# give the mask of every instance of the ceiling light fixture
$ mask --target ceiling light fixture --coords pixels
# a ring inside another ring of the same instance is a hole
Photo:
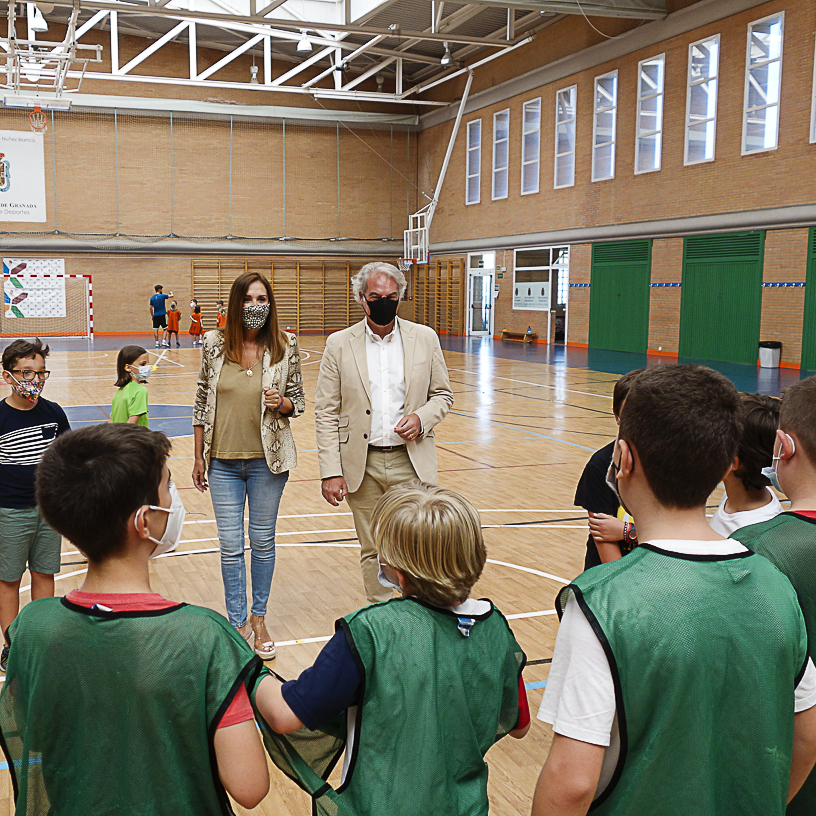
[[[297,44],[297,52],[303,53],[307,53],[312,51],[312,45],[308,38],[306,34],[306,30],[301,30],[301,36]]]
[[[251,75],[250,84],[256,85],[259,84],[257,76],[258,74],[258,68],[256,65],[252,65],[250,68]]]
[[[440,61],[440,65],[446,66],[451,63],[451,54],[447,40],[444,43],[444,53]]]
[[[33,3],[27,3],[27,15],[28,27],[30,31],[39,32],[44,32],[48,30],[48,25],[40,9]]]

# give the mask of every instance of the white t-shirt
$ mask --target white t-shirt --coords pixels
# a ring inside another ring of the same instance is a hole
[[[570,594],[559,628],[551,668],[537,718],[551,725],[557,734],[606,748],[595,798],[605,790],[611,779],[619,757],[620,743],[612,672],[601,643],[574,597]],[[730,539],[725,541],[688,541],[662,540],[649,542],[650,546],[666,551],[684,554],[729,555],[745,552],[746,548],[739,542]],[[795,712],[805,711],[816,705],[816,668],[809,658],[806,670],[795,691]]]
[[[710,527],[719,534],[727,537],[737,529],[771,519],[783,511],[782,505],[771,489],[767,488],[770,498],[767,504],[754,510],[741,511],[734,513],[728,513],[724,510],[727,499],[727,493],[724,493],[719,506],[709,522]]]
[[[395,321],[394,329],[382,339],[372,331],[366,320],[365,329],[365,339],[371,403],[371,426],[369,444],[376,446],[403,445],[404,441],[393,429],[404,416],[405,398],[404,353],[398,321]]]

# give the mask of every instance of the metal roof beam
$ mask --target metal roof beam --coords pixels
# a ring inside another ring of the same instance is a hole
[[[83,10],[104,10],[126,14],[165,17],[180,20],[211,21],[250,24],[259,24],[294,32],[306,29],[339,32],[343,34],[359,34],[369,36],[382,35],[386,37],[405,40],[414,39],[421,41],[447,41],[451,43],[479,45],[485,47],[503,48],[507,45],[507,41],[480,37],[442,33],[434,34],[422,31],[403,31],[399,26],[382,28],[311,21],[293,21],[276,18],[194,11],[186,9],[171,9],[104,0],[52,0],[53,5],[65,8],[79,8]]]
[[[658,20],[665,18],[668,13],[664,0],[596,0],[468,0],[479,5],[525,10],[551,12],[596,17],[607,17]]]

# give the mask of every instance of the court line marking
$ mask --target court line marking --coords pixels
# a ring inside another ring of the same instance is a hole
[[[161,354],[156,354],[156,352],[152,350],[147,350],[149,354],[152,354],[157,357],[155,363],[157,364],[163,360],[166,362],[176,365],[180,367],[185,368],[186,366],[171,359],[166,357],[166,354],[171,350],[168,348],[164,348],[161,352]]]
[[[567,585],[570,581],[561,577],[539,570],[507,562],[487,558],[487,563],[517,570],[549,579]],[[555,615],[557,610],[542,610],[504,615],[507,620],[516,620]],[[277,647],[323,642],[328,642],[332,635],[276,642]],[[205,549],[189,551],[177,551],[164,554],[155,559],[198,554],[219,552],[218,548]],[[68,573],[54,576],[55,581],[88,573],[86,568]],[[359,543],[354,545],[344,544],[337,545],[329,544],[313,544],[305,546],[323,546],[345,548],[359,548]],[[29,585],[19,589],[20,594],[31,589]],[[296,543],[279,545],[289,547],[304,546]],[[0,682],[4,681],[6,677],[2,677]]]
[[[491,379],[496,380],[502,380],[530,386],[562,391],[565,393],[571,393],[612,400],[612,396],[563,388],[563,387],[530,382],[496,375],[491,375]],[[452,368],[448,371],[455,371],[479,377],[484,376],[479,372],[474,372],[469,370]]]

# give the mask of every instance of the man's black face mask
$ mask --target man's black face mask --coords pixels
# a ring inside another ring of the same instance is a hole
[[[382,298],[373,300],[365,299],[369,309],[369,316],[373,323],[379,326],[387,326],[395,319],[399,303],[399,301],[388,298]]]

